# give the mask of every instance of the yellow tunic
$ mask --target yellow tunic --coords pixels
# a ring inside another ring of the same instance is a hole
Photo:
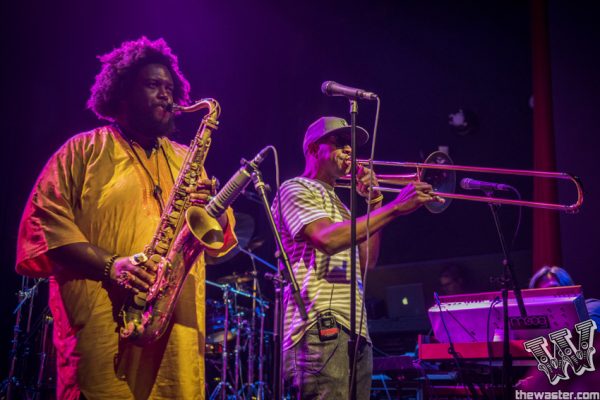
[[[48,161],[31,194],[22,218],[17,249],[17,271],[24,274],[42,276],[51,274],[52,266],[47,257],[47,251],[68,244],[88,242],[115,254],[129,255],[142,251],[151,240],[160,219],[160,207],[152,192],[154,183],[160,185],[165,203],[188,148],[163,138],[159,140],[162,150],[154,150],[148,159],[142,149],[134,145],[144,169],[128,144],[113,127],[107,126],[73,137]],[[58,399],[78,399],[80,391],[88,399],[204,399],[204,357],[205,265],[203,256],[192,268],[183,288],[169,330],[157,343],[143,348],[136,347],[128,353],[126,382],[117,378],[113,363],[119,347],[117,317],[122,301],[121,291],[100,282],[70,275],[55,275],[50,278],[50,304],[54,318],[54,341],[57,349],[58,367]],[[229,223],[223,248],[210,254],[215,256],[223,255],[236,245],[233,214],[228,210]]]

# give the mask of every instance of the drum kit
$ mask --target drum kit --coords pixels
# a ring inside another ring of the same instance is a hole
[[[221,293],[221,300],[207,299],[205,354],[207,365],[211,365],[207,372],[207,382],[211,380],[211,370],[218,373],[212,380],[219,383],[212,389],[209,399],[264,399],[266,387],[264,369],[267,348],[270,342],[270,332],[265,331],[265,318],[269,303],[261,296],[256,269],[249,273],[241,275],[234,274],[221,277],[215,282],[207,280],[207,285],[218,288]]]
[[[213,265],[228,262],[237,254],[244,253],[250,256],[251,266],[248,271],[240,274],[236,273],[219,277],[215,282],[207,279],[205,356],[207,369],[206,376],[208,399],[264,399],[269,387],[266,383],[264,366],[270,351],[272,333],[265,330],[265,320],[269,304],[261,290],[257,267],[255,260],[264,261],[251,253],[265,242],[261,239],[250,240],[254,230],[254,219],[246,214],[236,213],[236,233],[238,240],[238,246],[224,257],[218,258],[207,258],[207,263]],[[209,287],[217,288],[211,292]],[[215,298],[209,297],[210,292]]]

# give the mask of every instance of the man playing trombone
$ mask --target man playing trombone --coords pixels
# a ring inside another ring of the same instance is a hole
[[[283,360],[286,381],[299,399],[349,399],[349,378],[348,345],[350,326],[350,212],[334,191],[336,180],[348,174],[351,166],[350,128],[345,120],[337,117],[321,117],[308,127],[304,139],[303,148],[305,159],[304,173],[283,183],[272,208],[277,220],[284,247],[287,252],[307,310],[308,320],[303,321],[292,297],[290,287],[286,287],[284,294]],[[358,249],[361,271],[376,264],[379,252],[382,228],[400,216],[411,213],[427,202],[444,201],[432,195],[432,186],[423,182],[413,182],[400,191],[395,199],[383,206],[383,195],[378,191],[373,191],[369,200],[370,185],[377,186],[377,179],[368,168],[360,167],[357,173],[357,193],[368,201],[371,209],[369,220],[370,239],[367,243],[367,215],[357,218],[356,226]],[[356,333],[359,339],[359,349],[356,355],[357,399],[368,399],[370,395],[372,364],[372,347],[367,328],[367,319],[363,303],[362,274],[357,272]],[[357,143],[365,144],[369,134],[361,127],[356,127]]]

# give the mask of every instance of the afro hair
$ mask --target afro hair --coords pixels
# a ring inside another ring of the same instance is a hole
[[[189,104],[190,85],[179,69],[178,60],[166,42],[162,38],[152,41],[144,36],[136,40],[124,42],[117,48],[106,54],[97,57],[102,64],[101,71],[96,75],[94,84],[91,89],[91,93],[87,103],[87,108],[91,110],[101,119],[114,121],[119,111],[119,103],[131,88],[137,73],[143,66],[154,63],[166,66],[171,73],[174,83],[173,100],[178,104],[185,105]]]

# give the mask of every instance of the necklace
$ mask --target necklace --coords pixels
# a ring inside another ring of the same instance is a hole
[[[156,164],[157,182],[155,182],[153,177],[151,173],[142,161],[137,151],[135,150],[131,141],[128,141],[128,145],[138,161],[142,168],[145,172],[149,179],[153,188],[152,193],[153,197],[158,201],[161,213],[164,209],[164,202],[162,198],[162,189],[160,185],[160,176],[158,160],[158,152],[156,155]],[[162,146],[158,145],[159,149]]]
[[[160,150],[164,157],[172,179],[174,181],[173,176],[168,158],[164,149],[157,138],[156,144],[153,149],[157,151],[156,158],[156,167],[157,181],[155,182],[152,174],[146,166],[133,146],[134,141],[125,136],[119,126],[116,123],[114,126],[128,144],[131,151],[148,177],[152,187],[152,195],[158,202],[161,214],[164,209],[164,202],[162,196],[162,189],[160,185],[159,156],[158,151]]]

